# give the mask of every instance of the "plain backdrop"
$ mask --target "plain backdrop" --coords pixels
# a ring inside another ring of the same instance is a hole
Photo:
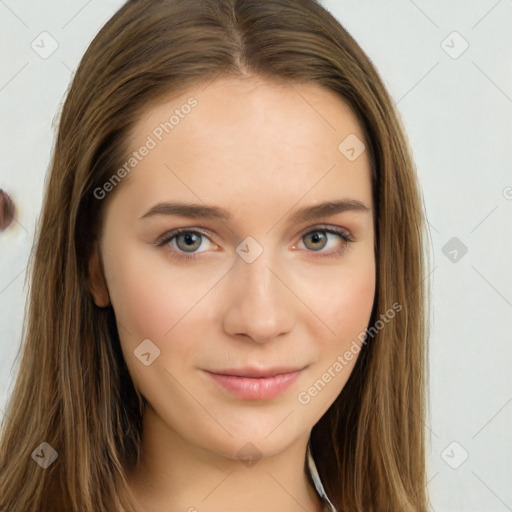
[[[431,286],[432,303],[430,350],[430,416],[425,427],[428,436],[430,496],[436,512],[512,512],[512,375],[510,371],[512,348],[510,329],[512,318],[511,228],[512,210],[512,0],[449,1],[435,0],[325,0],[323,4],[355,38],[375,64],[398,107],[411,144],[423,192],[429,222],[431,262],[426,278]],[[91,40],[108,18],[123,4],[118,0],[57,0],[34,2],[27,0],[0,0],[0,41],[2,60],[0,71],[0,187],[10,194],[16,204],[16,224],[0,235],[0,412],[1,416],[14,382],[14,363],[20,343],[26,298],[25,269],[32,246],[35,224],[40,213],[43,188],[55,132],[55,120],[75,68]]]

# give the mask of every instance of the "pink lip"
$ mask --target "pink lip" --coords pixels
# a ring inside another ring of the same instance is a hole
[[[266,400],[277,396],[284,392],[297,378],[300,374],[302,370],[281,369],[275,368],[262,371],[256,369],[224,370],[216,372],[204,371],[208,375],[225,389],[239,398],[246,400]]]

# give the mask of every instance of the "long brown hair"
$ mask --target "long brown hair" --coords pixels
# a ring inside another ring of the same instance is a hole
[[[376,294],[370,325],[377,323],[395,303],[402,307],[391,322],[367,336],[352,374],[338,398],[312,430],[311,446],[326,491],[338,510],[349,512],[406,511],[425,512],[429,506],[426,487],[425,436],[427,369],[427,330],[423,205],[412,160],[398,112],[370,60],[338,21],[315,0],[131,0],[121,7],[94,38],[77,69],[62,110],[30,268],[29,300],[17,378],[3,421],[0,442],[0,510],[12,512],[45,511],[88,512],[133,510],[118,498],[129,490],[123,472],[140,458],[141,422],[146,402],[133,385],[122,355],[113,309],[95,306],[88,285],[87,262],[101,226],[103,209],[122,183],[102,202],[95,198],[94,190],[106,183],[126,160],[131,129],[151,105],[220,76],[256,75],[293,84],[310,82],[333,91],[352,108],[363,128],[370,159],[375,214]],[[52,453],[48,445],[56,451],[57,459],[44,470],[35,459]]]

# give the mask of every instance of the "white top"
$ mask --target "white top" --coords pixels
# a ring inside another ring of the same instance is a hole
[[[328,511],[333,512],[337,512],[334,506],[328,497],[321,482],[310,448],[310,444],[308,441],[307,450],[307,462],[308,468],[312,478],[317,492],[320,497],[326,504]]]

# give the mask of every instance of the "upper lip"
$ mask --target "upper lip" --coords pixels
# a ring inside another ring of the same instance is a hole
[[[295,372],[304,369],[300,367],[287,367],[283,366],[263,367],[248,366],[241,368],[231,368],[219,370],[206,370],[212,373],[220,375],[233,376],[252,378],[266,378],[278,375]]]

